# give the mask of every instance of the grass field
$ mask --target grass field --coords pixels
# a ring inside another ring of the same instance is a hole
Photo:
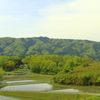
[[[9,75],[5,76],[6,81],[10,81],[19,80],[36,80],[38,83],[41,82],[51,83],[52,77],[54,76],[50,75],[46,75],[38,74],[30,73],[32,74],[20,75]]]
[[[100,100],[100,96],[95,95],[81,94],[72,94],[60,93],[56,93],[42,92],[14,92],[8,91],[10,92],[6,91],[0,91],[0,94],[6,96],[12,97],[22,100]]]

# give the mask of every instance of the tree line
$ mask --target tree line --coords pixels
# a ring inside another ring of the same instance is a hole
[[[25,56],[0,56],[0,76],[1,78],[4,73],[4,71],[7,72],[11,72],[16,70],[23,69],[29,70],[33,73],[53,75],[54,76],[52,80],[53,80],[54,83],[64,84],[71,85],[100,85],[100,75],[99,71],[100,67],[100,63],[99,61],[95,61],[92,59],[88,57],[81,57],[73,55],[74,56],[68,55],[63,55],[65,56],[55,54],[49,55],[41,55],[35,54],[37,55]]]

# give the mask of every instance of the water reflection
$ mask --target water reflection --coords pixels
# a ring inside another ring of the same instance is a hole
[[[41,83],[43,84],[32,84],[22,85],[8,86],[2,88],[1,90],[5,90],[14,91],[48,91],[52,90],[52,86],[46,83]]]
[[[34,80],[19,80],[17,81],[7,81],[6,83],[10,84],[13,83],[17,83],[28,82],[37,82]]]
[[[15,91],[32,91],[36,92],[37,90],[37,92],[42,91],[57,92],[61,92],[70,93],[78,93],[82,92],[76,89],[66,89],[56,90],[52,90],[52,85],[47,84],[47,83],[36,84],[34,83],[33,85],[33,82],[37,82],[34,80],[19,80],[17,81],[7,81],[6,83],[10,84],[12,86],[7,86],[2,88],[1,90]],[[18,84],[21,83],[21,85]]]
[[[54,90],[50,92],[60,92],[73,93],[78,93],[82,92],[76,89],[64,89],[60,90]]]

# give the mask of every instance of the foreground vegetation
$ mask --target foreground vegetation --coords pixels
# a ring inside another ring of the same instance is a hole
[[[96,95],[82,94],[72,94],[60,93],[56,93],[42,92],[18,92],[4,91],[0,91],[0,94],[6,96],[17,98],[21,100],[100,100],[100,96]]]
[[[100,66],[100,62],[98,61],[93,61],[91,58],[87,57],[71,56],[69,55],[61,56],[53,54],[51,55],[37,55],[21,57],[17,56],[0,56],[0,67],[2,72],[3,72],[3,70],[7,73],[5,74],[18,75],[24,75],[32,73],[37,73],[39,77],[39,74],[46,75],[53,75],[53,78],[51,80],[52,82],[57,83],[69,85],[73,85],[90,86],[94,86],[92,85],[99,86],[100,84],[100,72],[99,74]],[[1,74],[2,77],[2,73]]]
[[[94,86],[92,85],[96,86],[100,86],[100,71],[99,73],[100,67],[100,62],[94,62],[93,64],[92,62],[89,66],[85,67],[79,66],[75,68],[72,72],[66,74],[65,72],[65,74],[60,72],[60,73],[56,75],[53,79],[54,79],[54,82],[64,84],[70,85],[74,85],[89,86]]]

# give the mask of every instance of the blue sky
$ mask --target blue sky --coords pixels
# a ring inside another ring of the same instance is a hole
[[[96,41],[100,41],[100,5],[100,0],[0,0],[0,37],[33,37],[46,36],[50,38],[56,38],[75,39],[86,39]]]

